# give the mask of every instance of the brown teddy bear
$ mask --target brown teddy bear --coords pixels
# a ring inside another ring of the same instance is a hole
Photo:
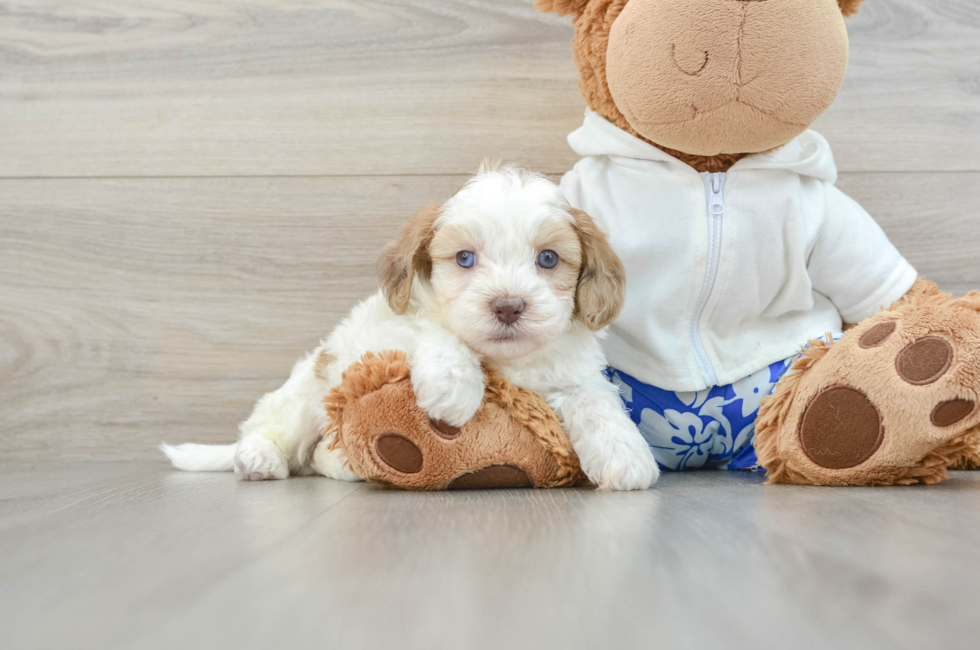
[[[955,300],[918,276],[864,210],[834,187],[836,172],[827,142],[807,128],[834,100],[847,68],[848,40],[843,18],[856,12],[861,0],[537,0],[538,9],[575,18],[574,52],[588,109],[584,125],[568,139],[582,159],[561,183],[570,202],[594,217],[624,261],[628,279],[626,307],[611,329],[605,352],[633,416],[663,466],[679,469],[694,467],[766,468],[771,482],[838,485],[936,483],[947,477],[947,469],[980,467],[980,292]]]

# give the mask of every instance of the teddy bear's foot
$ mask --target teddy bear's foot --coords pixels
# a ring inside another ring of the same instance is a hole
[[[354,472],[362,478],[391,486],[414,490],[538,487],[554,487],[573,484],[581,476],[577,459],[553,412],[538,395],[511,386],[494,374],[488,374],[484,402],[473,418],[461,428],[431,420],[417,405],[404,352],[390,351],[378,355],[368,354],[346,371],[341,385],[334,389],[326,401],[329,417],[340,426],[328,433],[345,451]]]
[[[945,480],[948,468],[980,468],[980,293],[975,292],[955,302],[942,295],[882,312],[853,328],[837,343],[813,342],[762,406],[757,423],[756,448],[760,463],[767,468],[771,483],[843,485],[930,484]]]
[[[959,442],[959,449],[950,449],[948,468],[955,470],[980,470],[980,425],[970,430]]]

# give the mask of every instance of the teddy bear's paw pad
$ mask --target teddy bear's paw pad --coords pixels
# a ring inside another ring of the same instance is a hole
[[[953,358],[953,351],[950,343],[943,338],[936,336],[926,336],[906,346],[898,355],[896,359],[896,370],[900,378],[911,385],[922,386],[933,383],[943,376],[950,368]]]
[[[423,455],[419,447],[404,436],[394,433],[387,433],[378,437],[376,444],[377,455],[384,463],[393,469],[404,474],[414,474],[420,472],[423,466]]]
[[[881,415],[865,394],[853,388],[838,385],[828,387],[814,397],[804,412],[800,427],[800,442],[804,452],[811,461],[822,467],[830,469],[845,469],[856,467],[870,458],[880,448],[884,435]]]
[[[933,424],[938,427],[946,427],[954,425],[967,417],[973,413],[976,404],[971,400],[963,399],[958,398],[941,402],[931,413],[930,419]]]
[[[859,340],[859,346],[864,349],[869,349],[877,347],[884,344],[895,331],[897,327],[896,321],[887,321],[876,325],[866,332]]]
[[[503,464],[489,466],[458,477],[449,484],[447,489],[490,489],[513,488],[530,488],[535,486],[525,471],[518,466]]]
[[[459,437],[463,430],[460,428],[438,420],[430,419],[429,424],[434,433],[441,438],[447,440],[453,440]]]

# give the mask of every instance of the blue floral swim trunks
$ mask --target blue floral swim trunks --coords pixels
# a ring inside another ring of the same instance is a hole
[[[620,389],[622,397],[631,417],[650,446],[655,457],[662,468],[670,470],[709,468],[736,470],[754,470],[759,469],[754,446],[756,419],[762,399],[771,394],[777,383],[799,355],[777,362],[730,385],[710,387],[698,392],[678,392],[663,390],[643,383],[631,376],[614,368],[607,369],[607,375]],[[832,340],[838,340],[843,334],[834,332]]]

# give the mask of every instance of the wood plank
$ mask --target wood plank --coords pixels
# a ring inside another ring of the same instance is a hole
[[[580,121],[584,103],[576,90],[577,76],[570,54],[571,23],[538,13],[527,0],[415,0],[393,3],[346,0],[314,3],[298,0],[210,2],[190,0],[164,5],[143,0],[72,1],[0,13],[0,34],[6,34],[0,56],[0,176],[268,175],[472,173],[486,154],[521,160],[538,169],[564,170],[574,159],[563,138]]]
[[[375,289],[376,253],[414,210],[450,195],[466,177],[413,177],[370,178],[0,180],[0,419],[0,456],[30,460],[45,456],[68,458],[151,458],[159,441],[231,442],[255,398],[281,384],[293,362],[325,335],[355,302]],[[980,268],[975,261],[980,245],[980,225],[968,208],[980,203],[980,174],[846,174],[839,184],[868,209],[921,272],[957,294],[980,285]]]
[[[0,14],[0,177],[423,174],[469,174],[485,154],[517,160],[542,171],[562,172],[575,161],[563,138],[580,123],[582,105],[570,48],[571,20],[538,14],[530,0],[409,0],[395,3],[343,0],[312,4],[301,0],[155,3],[144,0],[69,0],[65,2],[20,4]],[[851,21],[851,70],[837,103],[816,125],[834,145],[841,169],[851,171],[980,170],[980,108],[976,64],[980,57],[980,10],[974,0],[871,0]]]
[[[980,59],[980,5],[974,0],[935,0],[925,3],[914,0],[870,0],[863,2],[857,15],[847,20],[850,43],[849,70],[836,103],[813,126],[829,139],[842,171],[980,171],[980,155],[974,155],[980,145],[980,78],[977,63]]]
[[[973,206],[980,204],[980,174],[970,173],[935,174],[843,174],[836,185],[861,204],[880,224],[897,247],[916,268],[921,276],[935,281],[945,290],[958,296],[974,289],[980,289],[980,271],[976,251],[980,243],[980,223],[975,216]]]
[[[971,648],[976,646],[980,528],[975,517],[961,516],[977,507],[979,473],[955,473],[945,484],[921,488],[816,488],[760,485],[760,475],[720,472],[669,473],[649,492],[612,494],[572,489],[417,494],[313,477],[261,483],[242,483],[229,474],[185,474],[155,461],[44,466],[31,470],[6,468],[0,479],[0,645],[6,648],[136,648],[322,646],[349,648],[544,648],[667,647],[922,648]]]
[[[464,177],[392,177],[377,179],[355,177],[344,179],[56,180],[0,181],[0,404],[0,453],[83,455],[150,453],[155,442],[200,436],[215,441],[235,439],[235,426],[259,395],[278,386],[296,358],[312,348],[357,301],[375,290],[376,254],[416,209],[450,196]]]

